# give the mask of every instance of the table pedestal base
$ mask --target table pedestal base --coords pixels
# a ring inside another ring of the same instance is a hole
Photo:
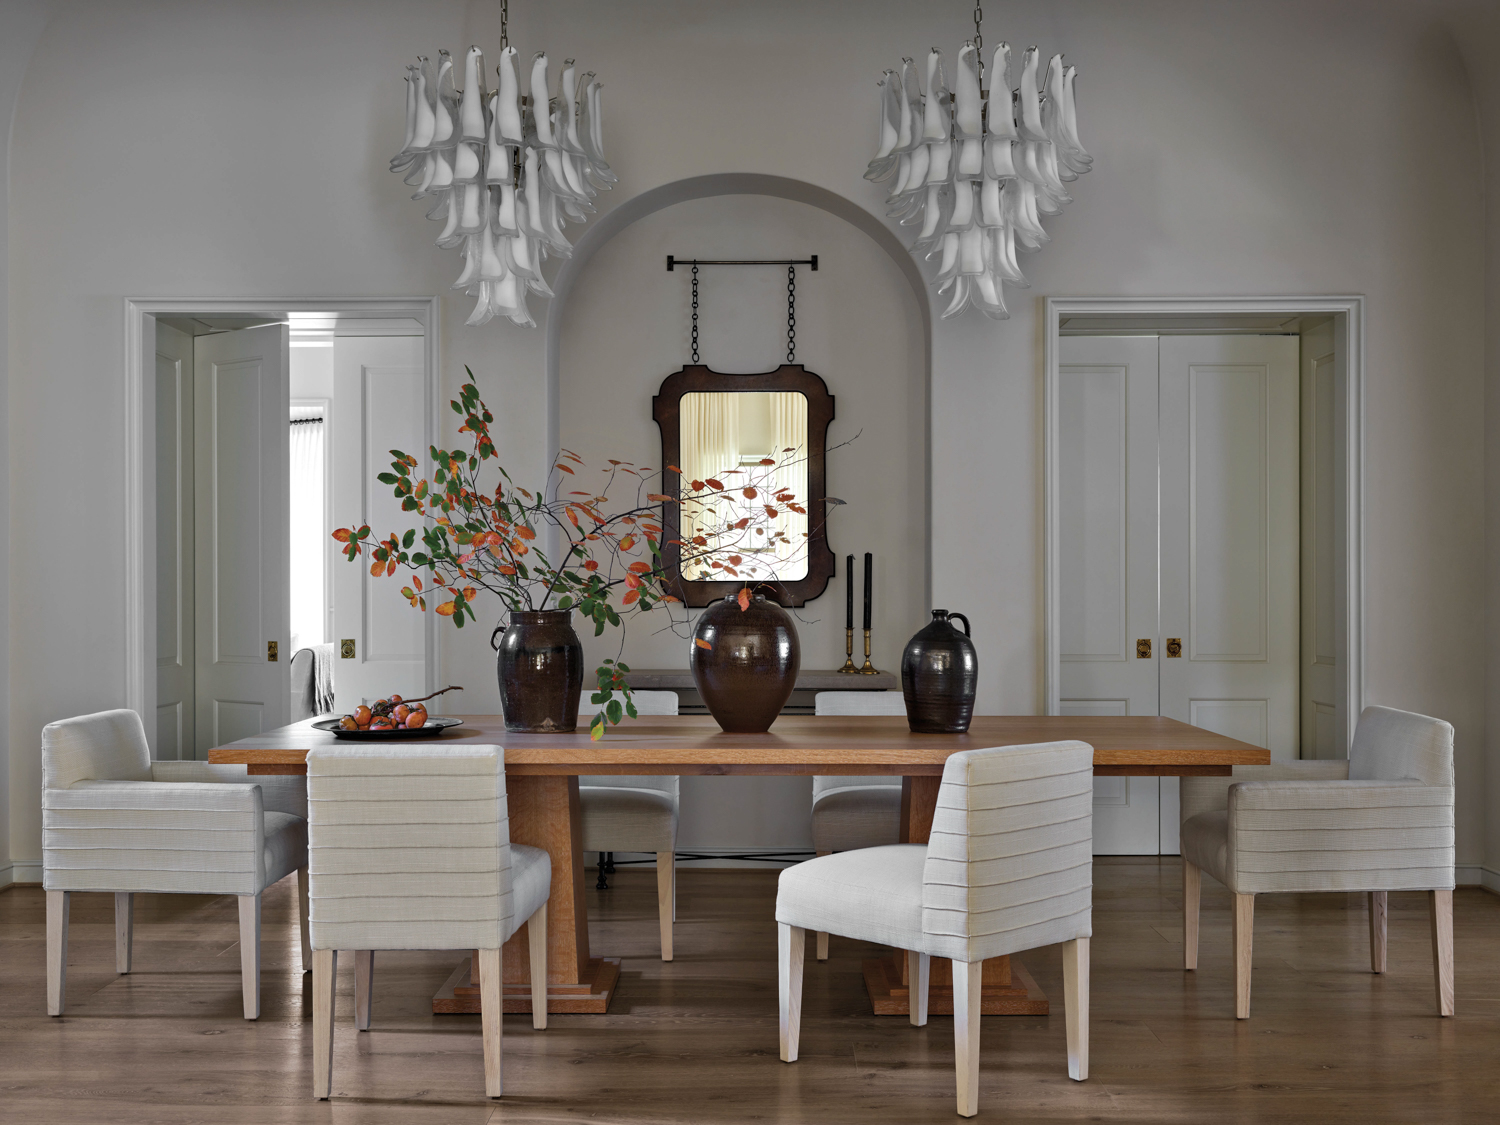
[[[596,959],[589,960],[583,979],[575,983],[550,984],[548,988],[548,1012],[554,1014],[605,1014],[615,990],[620,973],[620,958]],[[466,958],[433,997],[432,1008],[434,1014],[480,1014],[480,991],[477,983],[471,982],[471,959]],[[532,1012],[530,984],[505,983],[502,1010],[508,1014]]]
[[[981,1015],[1049,1015],[1049,1002],[1023,964],[1007,958],[996,958],[985,962],[981,1004]],[[905,980],[906,954],[898,951],[894,956],[864,960],[863,972],[867,990],[876,1016],[909,1015],[909,987]],[[928,1015],[952,1015],[953,999],[951,962],[945,959],[934,958],[930,969]]]

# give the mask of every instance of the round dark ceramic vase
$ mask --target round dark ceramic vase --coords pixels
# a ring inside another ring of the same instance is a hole
[[[496,647],[499,687],[506,731],[530,733],[567,733],[575,731],[583,682],[583,649],[572,624],[572,610],[513,611]]]
[[[935,608],[932,621],[913,636],[904,650],[901,666],[902,688],[911,731],[915,733],[964,733],[970,728],[977,686],[977,652],[969,636],[969,621],[965,615]],[[953,625],[951,618],[963,621],[962,633]]]
[[[726,733],[758,733],[768,731],[793,691],[800,666],[800,642],[792,619],[781,606],[757,593],[743,611],[736,597],[727,597],[708,606],[698,620],[690,648],[690,667],[698,690],[713,717]]]

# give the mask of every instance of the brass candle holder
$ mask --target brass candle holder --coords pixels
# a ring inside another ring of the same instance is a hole
[[[846,631],[846,662],[838,671],[844,674],[859,674],[860,670],[852,661],[854,629],[850,626]]]
[[[867,628],[864,631],[864,648],[865,660],[863,666],[857,670],[860,674],[869,675],[879,674],[879,670],[872,665],[871,656],[871,630]]]

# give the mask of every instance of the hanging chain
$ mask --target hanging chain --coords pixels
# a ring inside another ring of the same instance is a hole
[[[500,46],[502,51],[508,47],[508,0],[502,0],[501,5],[501,19]]]
[[[983,15],[982,8],[979,3],[976,3],[974,14],[974,23],[975,29],[974,42],[979,80],[982,94],[984,85],[984,62],[982,49],[983,45],[982,32],[981,28]]]
[[[694,365],[700,362],[699,348],[699,268],[696,262],[692,268],[692,299],[691,306],[692,310],[691,321],[691,358]]]
[[[788,296],[787,359],[788,364],[793,364],[795,360],[796,334],[796,274],[794,265],[789,265],[787,289]]]

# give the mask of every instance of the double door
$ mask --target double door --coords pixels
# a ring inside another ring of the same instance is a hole
[[[1061,712],[1073,715],[1163,715],[1270,749],[1277,760],[1298,757],[1299,599],[1299,392],[1296,336],[1069,337],[1060,341],[1059,460]],[[1110,777],[1095,780],[1094,850],[1101,854],[1169,854],[1177,852],[1177,779]]]

